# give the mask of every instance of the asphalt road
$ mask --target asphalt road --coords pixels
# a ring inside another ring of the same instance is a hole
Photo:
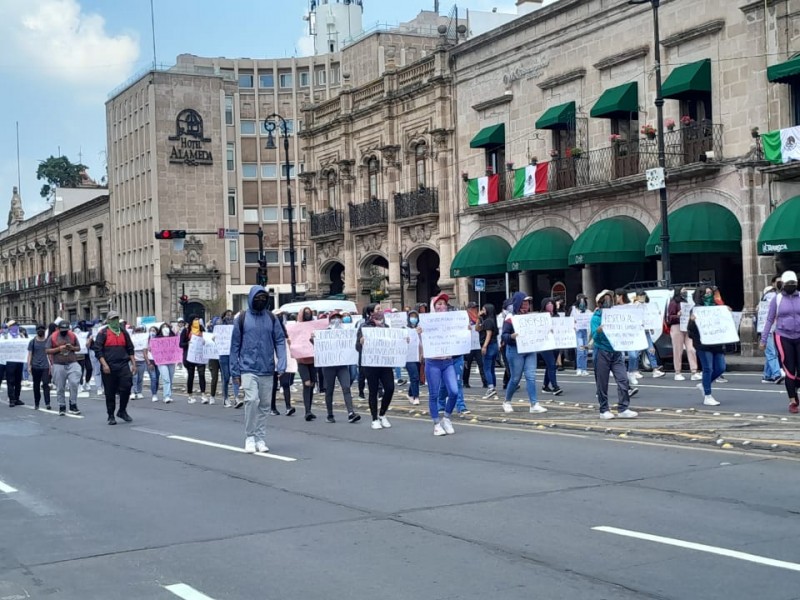
[[[61,417],[20,407],[0,406],[0,599],[310,599],[349,598],[504,599],[765,598],[783,600],[800,598],[798,494],[797,459],[487,425],[456,422],[457,435],[434,439],[427,420],[392,415],[393,429],[372,431],[365,418],[360,424],[313,422],[282,416],[269,419],[270,457],[242,454],[242,412],[217,406],[189,405],[180,397],[172,406],[138,399],[130,409],[135,423],[107,427],[101,399],[81,399],[82,418]],[[564,379],[568,393],[590,398],[590,387]],[[653,396],[668,392],[654,387]]]

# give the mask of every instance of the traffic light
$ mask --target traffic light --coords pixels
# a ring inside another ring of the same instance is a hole
[[[161,230],[155,232],[155,239],[160,240],[186,239],[186,230],[179,230],[169,229],[167,230]]]
[[[180,304],[185,307],[188,303],[189,299],[187,295],[185,295],[185,294],[181,296],[179,300]]]
[[[403,259],[400,263],[400,269],[401,279],[405,279],[410,281],[411,276],[410,265],[407,260]]]
[[[257,280],[257,284],[262,286],[266,286],[268,282],[268,278],[267,263],[266,258],[260,257],[258,263]]]

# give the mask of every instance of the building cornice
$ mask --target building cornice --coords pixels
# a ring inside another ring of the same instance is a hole
[[[472,105],[472,109],[478,112],[480,112],[499,106],[510,103],[513,99],[513,93],[506,93],[503,95]]]
[[[541,90],[548,90],[585,77],[586,73],[586,68],[579,68],[549,78],[536,84]]]
[[[725,19],[716,19],[677,33],[667,37],[661,40],[661,45],[667,48],[674,47],[684,43],[698,38],[712,35],[722,30],[725,25]]]
[[[755,0],[739,7],[739,11],[740,10],[745,13],[753,12],[757,10],[762,9],[765,5],[765,0],[759,0]],[[780,2],[786,1],[784,0],[766,0],[766,3],[768,7],[774,6]]]
[[[593,67],[598,70],[606,70],[616,66],[648,55],[650,49],[650,45],[645,45],[623,51],[603,59],[594,64]]]

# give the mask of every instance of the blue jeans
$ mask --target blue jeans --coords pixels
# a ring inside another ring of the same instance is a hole
[[[537,353],[518,353],[516,346],[507,345],[506,350],[506,355],[510,370],[510,379],[506,390],[505,401],[510,402],[518,385],[524,373],[526,384],[530,404],[533,405],[537,403],[536,373],[537,363]]]
[[[148,372],[150,383],[151,394],[154,398],[157,395],[160,377],[159,370],[155,364],[151,362]]]
[[[702,368],[702,384],[705,395],[711,395],[711,383],[724,373],[726,366],[724,353],[720,352],[713,353],[708,351],[700,350],[695,350],[700,361]]]
[[[458,356],[453,358],[453,365],[457,380],[457,393],[456,408],[460,413],[467,409],[464,401],[463,390],[463,374],[465,363],[464,356]],[[447,389],[444,387],[440,387],[439,398],[439,407],[440,411],[445,409],[445,405],[447,398]]]
[[[774,334],[769,334],[765,350],[765,364],[763,372],[763,378],[766,379],[773,380],[780,377],[780,364],[775,342]]]
[[[171,398],[172,392],[172,385],[176,364],[167,364],[165,365],[159,365],[158,367],[164,398]]]
[[[545,351],[541,353],[543,359],[545,363],[545,372],[543,384],[544,388],[550,385],[554,388],[558,388],[557,379],[557,366],[556,359],[557,351],[549,350],[551,351]]]
[[[456,373],[453,359],[425,359],[425,369],[429,390],[429,408],[431,416],[434,422],[438,421],[439,415],[439,404],[440,388],[445,387],[447,395],[447,401],[444,410],[445,416],[449,418],[455,408],[458,396],[458,387]]]
[[[487,383],[490,388],[496,388],[496,383],[495,363],[499,352],[499,348],[497,342],[490,342],[486,349],[486,353],[483,357],[484,365],[484,373]]]
[[[222,383],[223,399],[227,398],[231,379],[230,368],[230,355],[220,355],[219,360],[220,370],[222,374]],[[233,395],[238,397],[239,387],[236,383],[233,383]]]
[[[143,361],[136,361],[136,366],[137,370],[134,379],[133,392],[137,394],[141,394],[143,386],[144,374],[146,370],[146,363]]]
[[[350,374],[351,380],[351,385],[357,382],[359,378],[359,374],[358,367],[357,365],[349,365]]]
[[[588,341],[588,331],[584,329],[576,331],[576,339],[577,343],[576,356],[577,369],[583,371],[587,370],[588,364],[588,350],[581,347],[587,345]]]
[[[419,398],[419,386],[420,382],[419,375],[419,370],[420,364],[417,362],[406,363],[406,368],[409,378],[408,396],[412,398]]]
[[[401,367],[395,367],[394,372],[396,381],[402,379],[402,371]]]
[[[626,353],[627,355],[627,370],[628,374],[633,373],[637,371],[639,366],[639,351],[630,351]]]
[[[655,346],[649,331],[645,331],[648,345],[646,351],[650,365],[651,369],[656,369],[662,367],[659,361],[655,350]],[[652,346],[653,351],[649,350]]]

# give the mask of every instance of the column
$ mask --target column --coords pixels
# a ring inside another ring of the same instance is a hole
[[[536,285],[536,280],[535,273],[531,271],[522,271],[519,276],[519,289],[525,293],[533,296],[535,293],[537,288]]]
[[[586,265],[582,270],[581,274],[582,278],[582,292],[589,298],[590,306],[594,306],[595,301],[595,297],[598,292],[595,287],[593,279],[593,270],[590,265]]]

